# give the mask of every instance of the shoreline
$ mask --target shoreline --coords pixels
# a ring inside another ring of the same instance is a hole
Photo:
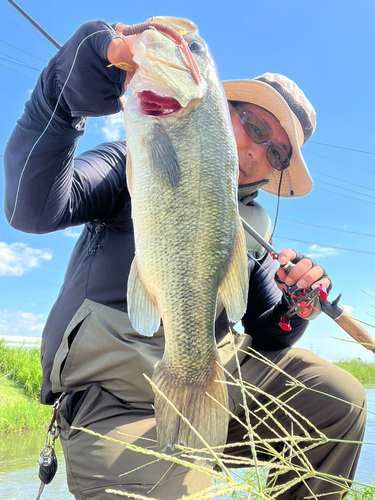
[[[0,433],[13,432],[30,429],[44,428],[47,424],[52,410],[52,406],[40,405],[39,398],[42,376],[42,372],[40,364],[40,347],[41,337],[34,337],[7,335],[0,335]],[[358,359],[336,361],[332,363],[349,372],[360,381],[362,385],[375,385],[375,363],[362,361]]]

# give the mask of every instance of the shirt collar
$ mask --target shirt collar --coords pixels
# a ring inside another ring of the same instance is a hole
[[[256,182],[238,186],[238,200],[242,202],[245,205],[249,205],[258,195],[258,190],[263,186],[269,182],[268,178],[257,182]]]

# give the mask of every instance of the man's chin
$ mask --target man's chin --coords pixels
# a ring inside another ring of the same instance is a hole
[[[239,186],[248,184],[252,182],[253,181],[249,178],[240,170],[239,173],[238,180],[238,184]]]

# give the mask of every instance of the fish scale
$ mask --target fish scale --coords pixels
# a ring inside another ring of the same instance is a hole
[[[228,397],[225,379],[215,341],[214,328],[218,295],[219,291],[230,321],[239,321],[246,308],[248,286],[245,241],[238,213],[237,198],[238,161],[237,152],[226,103],[214,63],[205,42],[199,37],[196,26],[185,20],[162,18],[164,23],[184,27],[184,38],[187,44],[197,41],[202,48],[201,53],[193,55],[200,72],[199,84],[185,68],[183,56],[173,47],[174,41],[156,30],[149,30],[132,37],[134,60],[139,66],[132,80],[124,114],[129,155],[127,169],[128,186],[131,196],[135,235],[135,255],[128,282],[128,313],[133,326],[140,334],[150,336],[158,329],[162,320],[165,338],[165,352],[152,377],[154,383],[192,424],[210,446],[225,446],[229,414],[207,396],[206,391],[228,408]],[[203,446],[201,442],[180,419],[174,409],[156,392],[154,403],[159,449],[163,450],[180,443],[199,448]],[[169,109],[172,98],[180,103],[173,106],[174,112],[158,116],[148,114],[147,98],[152,94],[152,102],[160,102],[161,109],[165,98]],[[146,51],[152,46],[152,58]]]

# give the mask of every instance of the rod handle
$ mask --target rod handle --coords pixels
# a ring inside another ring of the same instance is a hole
[[[348,312],[344,310],[343,314],[333,320],[355,340],[363,345],[367,349],[371,351],[375,354],[375,340],[371,336],[360,323],[353,318]]]

